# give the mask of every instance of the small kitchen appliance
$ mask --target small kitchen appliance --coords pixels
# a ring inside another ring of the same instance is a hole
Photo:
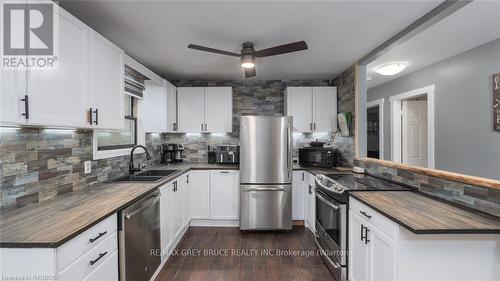
[[[179,163],[183,162],[182,154],[184,150],[184,148],[183,144],[169,143],[165,144],[162,144],[161,151],[161,163],[165,164],[166,163]]]
[[[305,147],[303,148],[299,148],[299,165],[303,167],[315,167],[330,168],[338,166],[339,160],[338,162],[339,154],[338,149],[329,147]]]
[[[239,163],[239,145],[217,145],[215,151],[215,155],[216,163],[221,164],[234,164]]]

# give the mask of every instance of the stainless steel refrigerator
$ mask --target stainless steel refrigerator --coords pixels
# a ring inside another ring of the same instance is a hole
[[[240,230],[261,230],[292,229],[292,208],[291,204],[292,198],[292,117],[250,116],[243,116],[240,120]]]

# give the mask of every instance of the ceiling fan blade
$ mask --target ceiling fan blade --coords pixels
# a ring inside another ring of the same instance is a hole
[[[245,73],[245,77],[248,78],[256,76],[256,68],[254,67],[252,68],[246,68],[244,69]]]
[[[240,57],[242,55],[235,53],[226,51],[212,48],[202,46],[193,44],[189,44],[188,47],[189,48],[197,50],[215,53],[225,55],[236,57]]]
[[[257,51],[254,53],[256,57],[265,57],[277,55],[294,52],[308,49],[308,47],[305,41],[300,41],[296,42],[273,47]]]

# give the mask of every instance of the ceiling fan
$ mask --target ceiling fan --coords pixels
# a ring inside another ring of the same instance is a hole
[[[245,77],[247,78],[256,76],[255,61],[256,58],[265,57],[289,53],[298,51],[307,50],[308,47],[305,41],[299,41],[297,42],[291,43],[277,46],[257,51],[254,48],[254,44],[250,42],[246,42],[242,44],[242,49],[240,54],[198,45],[193,44],[189,44],[188,48],[225,55],[236,57],[240,57],[241,65],[245,72]]]

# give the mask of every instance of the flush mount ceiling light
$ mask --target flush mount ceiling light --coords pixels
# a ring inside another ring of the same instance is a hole
[[[388,63],[382,64],[374,68],[374,71],[379,74],[387,76],[398,74],[406,68],[408,64],[405,62],[392,62]]]

